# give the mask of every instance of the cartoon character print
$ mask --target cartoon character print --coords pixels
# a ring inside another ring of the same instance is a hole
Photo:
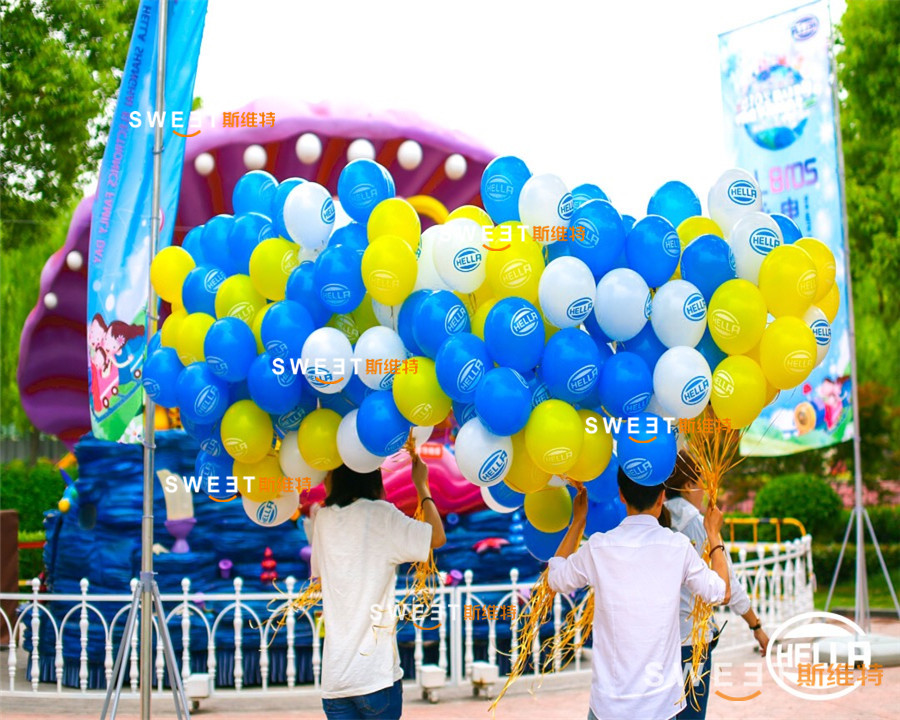
[[[126,344],[131,340],[144,334],[144,327],[114,320],[108,326],[99,313],[94,316],[88,331],[88,338],[91,374],[91,384],[93,407],[96,414],[110,407],[112,397],[117,396],[121,380],[120,369],[131,365],[135,360],[134,354],[128,353],[124,360],[120,359],[120,355],[124,354]],[[140,371],[136,370],[133,376],[140,377]]]

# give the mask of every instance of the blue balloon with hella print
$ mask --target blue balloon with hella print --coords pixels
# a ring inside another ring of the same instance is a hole
[[[654,414],[642,412],[623,419],[618,431],[614,433],[615,437],[619,464],[623,471],[632,481],[645,486],[654,486],[662,484],[670,475],[674,468],[677,454],[676,436],[674,430],[670,429],[666,420]]]
[[[681,273],[683,279],[695,285],[702,295],[707,305],[715,291],[721,284],[736,277],[734,254],[729,245],[724,239],[712,234],[705,234],[695,239],[684,249],[681,259]]]
[[[205,264],[217,267],[229,276],[238,272],[237,265],[232,255],[229,243],[229,238],[234,221],[234,216],[225,214],[218,214],[204,224],[199,244],[203,259]]]
[[[446,290],[441,290],[431,294],[423,300],[416,311],[413,321],[412,331],[415,342],[425,356],[434,359],[444,341],[454,335],[469,331],[471,326],[469,316],[464,304],[454,293]]]
[[[486,374],[493,366],[487,347],[483,340],[469,332],[462,332],[447,339],[440,348],[435,359],[435,366],[438,382],[441,388],[452,400],[465,403],[473,401],[477,387],[483,380]]]
[[[427,289],[420,289],[410,294],[403,302],[398,313],[397,324],[397,330],[407,350],[414,356],[419,356],[425,354],[415,339],[414,331],[416,316],[421,305],[434,291]]]
[[[520,220],[518,204],[519,196],[526,181],[531,177],[531,173],[524,161],[514,156],[504,156],[493,159],[486,167],[481,178],[481,198],[485,209],[496,225],[511,220],[516,221]]]
[[[487,372],[484,378],[475,391],[475,405],[477,413],[485,427],[492,433],[499,436],[511,436],[524,428],[531,413],[531,401],[532,393],[523,377],[512,368],[498,367]]]
[[[588,395],[598,381],[601,362],[600,354],[592,338],[587,334],[576,328],[567,328],[559,331],[549,339],[544,349],[540,362],[539,375],[547,387],[551,396],[572,403],[577,403]]]
[[[701,215],[702,211],[700,200],[690,187],[679,181],[669,181],[660,187],[653,195],[648,203],[647,214],[660,216],[668,220],[676,229],[679,224],[689,217]]]
[[[367,396],[360,405],[357,417],[357,429],[360,441],[369,452],[375,455],[385,457],[397,452],[406,441],[412,425],[400,412],[396,405],[391,391],[376,391]]]
[[[634,224],[626,236],[625,251],[628,266],[640,275],[651,289],[659,287],[670,279],[678,265],[681,252],[680,240],[672,224],[666,219],[657,215],[649,215]]]
[[[364,298],[366,291],[362,278],[361,267],[361,257],[353,247],[345,245],[329,245],[321,253],[314,263],[314,287],[322,303],[334,314],[350,313],[358,307]]]
[[[234,265],[235,271],[242,274],[249,274],[250,257],[255,249],[263,240],[273,237],[274,233],[270,219],[261,213],[252,212],[236,217],[229,231],[228,243]]]
[[[254,170],[246,173],[238,179],[232,193],[232,202],[235,215],[257,212],[268,216],[272,211],[272,204],[278,188],[278,183],[274,176],[263,170]]]
[[[229,404],[228,393],[228,385],[225,380],[214,375],[205,362],[195,362],[184,368],[180,373],[176,382],[176,393],[177,405],[183,418],[198,424],[213,424],[223,416]]]
[[[156,404],[166,408],[177,408],[176,384],[178,377],[184,368],[175,349],[170,347],[160,347],[150,355],[145,363],[141,382],[147,394]]]
[[[596,281],[617,266],[618,259],[625,246],[626,232],[621,216],[607,200],[596,199],[587,201],[573,213],[569,224],[572,240],[567,243],[571,255],[583,261],[590,269]]]
[[[303,305],[293,300],[282,300],[270,305],[263,318],[260,330],[260,337],[267,352],[274,358],[284,358],[286,368],[290,367],[289,359],[301,357],[303,345],[315,328],[311,315]]]
[[[217,290],[226,277],[223,271],[216,267],[205,265],[197,265],[187,274],[182,287],[182,300],[185,310],[189,313],[204,313],[213,317],[216,317],[215,300]]]
[[[275,356],[265,350],[254,360],[249,369],[247,380],[251,399],[263,410],[268,413],[277,414],[286,412],[298,405],[303,395],[305,382],[300,379],[299,375],[293,373],[289,363],[283,363],[283,368],[280,373],[274,364]]]
[[[375,206],[382,201],[395,196],[395,186],[389,172],[375,161],[363,158],[354,160],[347,164],[341,172],[338,179],[338,197],[345,212],[355,221],[365,224]]]
[[[610,415],[619,418],[641,412],[646,408],[653,392],[653,383],[652,374],[643,359],[634,353],[622,350],[611,357],[604,365],[600,375],[600,393],[603,406]]]
[[[535,306],[523,298],[515,297],[508,297],[500,300],[491,308],[485,321],[484,337],[487,348],[493,361],[499,365],[509,367],[521,372],[526,372],[534,369],[540,361],[544,346],[545,333],[542,319]]]
[[[290,273],[286,287],[285,295],[286,299],[299,303],[307,310],[316,328],[322,327],[330,318],[332,313],[328,307],[324,305],[315,289],[314,276],[314,263],[305,260]]]
[[[288,196],[293,189],[306,181],[301,178],[292,177],[286,179],[280,183],[273,197],[271,205],[271,213],[272,229],[276,235],[286,239],[291,238],[285,225],[283,216],[284,206]]]

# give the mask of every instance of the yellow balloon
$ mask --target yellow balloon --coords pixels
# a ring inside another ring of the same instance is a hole
[[[421,236],[421,223],[418,214],[411,204],[402,198],[393,197],[382,201],[373,209],[367,222],[367,236],[370,243],[383,236],[395,236],[404,239],[414,253],[418,254]]]
[[[158,252],[152,261],[150,270],[151,282],[158,296],[164,300],[181,304],[182,287],[187,275],[195,266],[195,262],[189,253],[180,246],[169,246]]]
[[[575,464],[567,471],[566,475],[573,480],[585,482],[595,479],[605,470],[612,456],[613,442],[611,435],[607,432],[601,417],[598,413],[585,409],[579,409],[578,414],[582,421],[584,436],[582,449],[578,456]],[[597,431],[593,433],[588,433],[587,418],[594,418]]]
[[[479,288],[473,293],[474,299],[474,304],[476,309],[488,300],[495,298],[489,282],[486,279]]]
[[[712,385],[711,402],[717,418],[730,420],[731,426],[736,429],[746,427],[754,421],[766,404],[767,381],[759,365],[752,359],[744,355],[736,355],[725,358],[716,368],[712,375]]]
[[[322,408],[313,411],[304,417],[298,430],[297,442],[302,458],[313,468],[319,470],[331,470],[342,464],[337,445],[337,433],[341,420],[341,416],[333,410]]]
[[[555,533],[564,529],[569,525],[572,515],[572,499],[565,487],[551,486],[526,495],[524,502],[524,510],[527,520],[538,530],[545,533]]]
[[[721,350],[729,354],[744,354],[758,343],[766,326],[767,310],[765,300],[757,287],[747,280],[734,279],[725,282],[714,292],[708,307],[708,324],[712,338]]]
[[[378,238],[371,242],[365,251],[362,260],[362,276],[365,287],[373,299],[385,305],[399,305],[414,289],[418,268],[415,254],[405,240],[396,236],[387,235]]]
[[[808,253],[815,265],[818,282],[816,294],[813,299],[814,303],[822,299],[831,289],[835,281],[836,271],[836,263],[832,251],[822,242],[813,238],[802,238],[794,243],[794,247],[800,247]]]
[[[472,333],[483,340],[484,338],[484,328],[487,316],[490,311],[498,301],[492,298],[487,300],[478,307],[471,319]]]
[[[541,316],[544,328],[545,336],[545,343],[554,335],[561,329],[556,327],[549,323],[543,314],[539,309],[539,313]]]
[[[300,248],[298,244],[282,238],[271,238],[260,242],[252,252],[249,263],[249,275],[256,290],[259,294],[272,300],[281,300],[285,298],[285,291],[288,279],[292,271],[300,264],[299,255]]]
[[[281,489],[283,485],[282,473],[278,459],[274,454],[268,454],[258,461],[253,463],[245,463],[241,461],[235,461],[233,467],[233,473],[237,478],[237,488],[242,495],[255,502],[263,502],[277,498],[281,493]]]
[[[185,366],[195,362],[205,361],[204,346],[205,336],[211,325],[215,322],[215,318],[205,313],[191,313],[184,318],[179,327],[175,348],[181,362]]]
[[[794,244],[777,246],[766,255],[760,268],[758,284],[770,314],[776,317],[791,315],[799,317],[803,315],[812,303],[817,291],[817,279],[816,266],[809,254],[804,249]]]
[[[817,354],[815,335],[801,318],[786,316],[777,319],[767,327],[760,342],[761,367],[768,381],[778,389],[792,389],[806,379],[814,367]]]
[[[337,329],[343,333],[354,346],[360,335],[360,331],[352,314],[333,314],[326,326]]]
[[[215,304],[216,318],[235,317],[250,325],[254,317],[259,310],[266,306],[266,300],[254,287],[252,280],[248,275],[236,274],[225,279],[220,285],[216,293]]]
[[[266,350],[261,337],[261,325],[266,313],[272,306],[272,304],[266,304],[256,312],[250,325],[252,331],[256,340],[257,350],[258,354],[260,354]]]
[[[356,325],[359,334],[372,327],[378,326],[380,324],[374,313],[371,296],[367,294],[363,299],[361,303],[355,310],[350,313]]]
[[[160,331],[160,341],[162,346],[169,347],[175,349],[177,346],[177,341],[181,326],[188,314],[184,309],[173,311],[165,320]]]
[[[483,227],[493,227],[493,222],[488,213],[481,208],[473,205],[464,205],[452,211],[448,216],[447,221],[460,218],[465,218],[473,220]]]
[[[840,295],[837,283],[833,283],[830,289],[825,296],[815,303],[825,314],[829,324],[833,323],[840,305]]]
[[[454,295],[463,303],[470,318],[475,313],[476,307],[474,300],[474,294],[470,293],[462,293],[457,291],[453,291]]]
[[[511,437],[513,448],[513,452],[509,470],[503,481],[512,489],[521,493],[528,493],[537,491],[545,487],[551,478],[551,474],[540,469],[532,461],[527,451],[524,429]]]
[[[779,394],[779,390],[766,379],[765,384],[766,388],[765,393],[764,407],[769,406]],[[760,346],[759,343],[746,353],[744,355],[754,361],[761,368]]]
[[[393,398],[401,414],[415,425],[424,426],[435,425],[443,421],[449,415],[452,405],[451,399],[445,394],[438,383],[434,361],[422,356],[409,359],[408,367],[415,361],[416,371],[400,372],[394,376],[393,389]]]
[[[552,474],[563,474],[574,466],[582,449],[584,440],[584,425],[577,411],[569,403],[556,399],[549,399],[534,408],[524,430],[527,450],[532,460],[540,469]]]
[[[519,296],[537,305],[539,280],[544,268],[544,260],[542,248],[531,236],[522,224],[514,222],[507,222],[495,227],[490,234],[491,240],[485,245],[488,249],[485,261],[486,278],[495,297],[499,299],[512,296]]]
[[[272,447],[273,427],[270,416],[251,400],[245,399],[236,402],[227,409],[221,421],[221,438],[226,451],[232,458],[250,464],[258,462],[264,458]]]
[[[181,310],[186,310],[183,304],[183,300],[180,296],[172,300],[170,304],[172,311]]]

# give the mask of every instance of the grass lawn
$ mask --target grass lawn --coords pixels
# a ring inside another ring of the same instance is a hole
[[[869,602],[872,609],[895,609],[883,572],[879,568],[876,572],[868,571]],[[832,599],[831,608],[853,608],[855,604],[855,584],[853,580],[838,581]],[[823,610],[828,593],[831,577],[824,577],[818,576],[818,588],[814,597],[816,609]],[[895,592],[900,598],[900,568],[890,568],[892,581]]]

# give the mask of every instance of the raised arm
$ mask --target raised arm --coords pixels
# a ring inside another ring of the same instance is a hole
[[[704,525],[710,546],[710,561],[711,569],[725,582],[725,594],[721,604],[727,604],[731,598],[730,575],[725,548],[721,535],[721,528],[724,521],[724,517],[720,509],[715,505],[710,505],[707,509],[704,519]]]
[[[418,499],[423,509],[424,515],[424,521],[431,525],[432,530],[431,548],[438,548],[446,544],[446,536],[441,518],[431,494],[428,479],[428,466],[413,449],[411,453],[412,461],[412,479],[417,491]]]

